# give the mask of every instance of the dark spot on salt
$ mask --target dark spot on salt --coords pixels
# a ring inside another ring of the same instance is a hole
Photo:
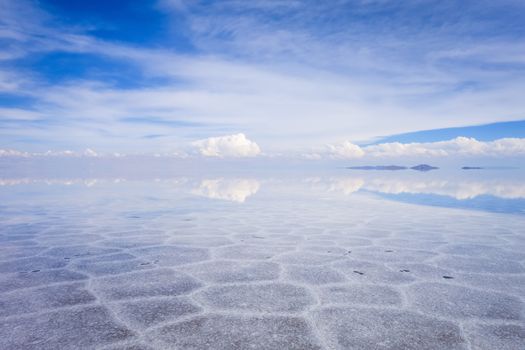
[[[393,252],[393,250],[385,250],[385,252],[389,253]]]
[[[41,270],[37,269],[35,270],[30,271],[34,273],[36,272],[39,272]]]
[[[455,277],[449,276],[445,276],[447,275],[443,276],[441,276],[445,279],[452,279]]]
[[[143,262],[145,263],[141,263],[140,265],[148,265],[151,263],[147,262]]]
[[[353,272],[360,275],[364,275],[364,272],[362,272],[354,270]]]
[[[407,269],[404,269],[400,270],[400,272],[409,272],[411,271]]]

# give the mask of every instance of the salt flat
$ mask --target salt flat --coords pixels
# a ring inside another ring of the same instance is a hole
[[[220,181],[166,181],[102,182],[93,186],[34,183],[0,188],[4,197],[0,209],[0,348],[5,349],[422,349],[489,349],[516,350],[525,348],[525,215],[421,205],[389,200],[367,192],[347,194],[333,185],[319,186],[320,181],[271,179],[242,179],[237,189],[235,179],[226,181],[226,188],[220,189]]]

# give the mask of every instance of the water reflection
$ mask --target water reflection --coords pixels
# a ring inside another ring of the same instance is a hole
[[[48,348],[61,348],[66,340],[59,329],[85,334],[86,321],[104,325],[96,328],[131,335],[134,343],[136,333],[173,335],[173,325],[183,325],[181,336],[188,343],[200,338],[205,346],[210,334],[193,333],[195,322],[211,323],[214,331],[226,328],[227,337],[248,337],[253,332],[271,340],[278,327],[283,328],[283,338],[290,339],[290,328],[301,339],[314,329],[302,317],[307,317],[324,332],[327,324],[345,333],[353,323],[370,329],[394,319],[407,329],[381,330],[375,335],[378,340],[386,333],[414,338],[422,348],[454,348],[450,334],[463,346],[458,319],[494,327],[479,334],[509,333],[508,326],[522,321],[522,296],[525,290],[524,216],[429,207],[428,199],[416,206],[399,203],[373,190],[389,191],[400,197],[405,192],[443,191],[455,194],[468,183],[465,193],[496,193],[515,196],[513,186],[524,182],[511,174],[491,177],[422,174],[380,175],[333,170],[329,172],[253,174],[246,171],[232,176],[210,171],[193,177],[167,173],[165,177],[140,177],[135,173],[116,176],[81,178],[25,178],[4,180],[0,189],[0,280],[2,341],[12,338],[12,330],[24,343],[10,342],[4,349],[31,348],[32,334],[51,336],[38,342]],[[525,207],[514,199],[500,199],[509,204],[507,213]],[[413,325],[423,322],[424,333],[415,333]],[[311,345],[298,344],[296,348],[317,348],[317,339]],[[109,339],[107,335],[87,334],[92,339]],[[438,331],[445,341],[434,345]],[[521,330],[514,327],[506,340]],[[422,344],[418,339],[430,339],[434,343]],[[105,301],[93,306],[93,300]]]
[[[100,186],[122,186],[139,182],[161,185],[174,191],[210,199],[243,203],[256,194],[262,186],[270,192],[285,193],[292,191],[317,196],[351,196],[357,194],[378,194],[393,200],[408,200],[422,204],[430,204],[429,196],[440,197],[439,206],[458,206],[456,202],[466,203],[478,201],[491,201],[491,205],[498,201],[507,203],[504,207],[514,207],[512,212],[522,212],[525,207],[525,178],[522,171],[481,172],[477,173],[454,172],[416,173],[386,173],[364,172],[351,173],[335,170],[324,174],[267,174],[263,176],[251,173],[244,177],[209,174],[206,178],[195,176],[183,176],[145,177],[137,178],[122,176],[63,178],[14,177],[8,178],[0,178],[0,187],[7,189],[34,185],[95,187]],[[479,207],[479,202],[466,206]],[[418,198],[423,200],[417,202]],[[481,206],[486,207],[485,203]]]
[[[332,179],[328,187],[329,191],[338,192],[348,195],[356,192],[363,188],[365,184],[365,180],[361,178],[349,177],[337,179]]]
[[[242,203],[249,197],[257,193],[260,187],[259,181],[252,179],[227,179],[221,178],[219,179],[208,179],[202,180],[198,188],[191,190],[191,193],[213,199],[218,199]]]
[[[513,179],[439,179],[415,178],[344,176],[323,178],[319,177],[304,178],[300,181],[290,179],[291,183],[300,182],[312,188],[348,195],[361,191],[375,192],[387,194],[426,194],[446,196],[459,200],[465,200],[487,195],[505,199],[516,199],[525,198],[525,181]],[[177,186],[187,186],[190,193],[208,198],[233,201],[242,203],[249,197],[257,193],[262,183],[254,178],[235,178],[231,179],[222,177],[202,180],[183,178],[151,179],[156,182],[167,182]],[[65,179],[55,178],[36,179],[28,178],[0,178],[0,186],[16,186],[37,184],[70,186],[79,185],[90,187],[103,184],[117,184],[132,181],[124,178],[69,178]]]
[[[363,190],[388,194],[431,194],[435,195],[448,196],[458,200],[472,199],[479,196],[488,195],[508,199],[512,199],[525,198],[525,183],[517,181],[488,180],[484,181],[480,180],[432,180],[422,179],[418,180],[410,179],[388,178],[377,178],[367,179],[359,177],[346,177],[342,178],[332,178],[328,187],[330,191],[334,191],[341,192],[347,195]]]

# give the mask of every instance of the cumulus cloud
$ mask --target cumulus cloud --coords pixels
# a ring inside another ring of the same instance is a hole
[[[260,147],[254,142],[246,138],[246,137],[242,132],[237,134],[217,137],[213,137],[193,142],[192,145],[197,148],[198,152],[202,155],[208,157],[253,157],[259,155],[261,152]]]
[[[365,147],[365,152],[369,155],[378,157],[383,156],[451,156],[458,155],[481,156],[496,156],[500,155],[507,156],[525,154],[525,139],[521,138],[505,138],[487,142],[479,141],[473,138],[459,137],[451,140],[428,143],[409,143],[405,144],[397,143],[387,143]]]
[[[452,140],[424,143],[402,143],[396,142],[379,144],[362,147],[347,141],[338,144],[328,145],[325,154],[331,158],[351,159],[355,158],[372,157],[393,157],[416,156],[447,157],[445,156],[510,156],[525,155],[525,138],[505,138],[487,142],[479,141],[474,138],[462,137],[458,137]]]
[[[303,153],[297,156],[303,159],[317,160],[329,158],[334,159],[358,159],[381,158],[417,157],[508,157],[525,156],[525,138],[504,138],[491,141],[479,141],[474,138],[458,137],[450,140],[424,143],[403,143],[395,142],[378,144],[366,146],[360,146],[347,141],[327,145],[317,152]],[[256,142],[249,140],[243,133],[213,137],[192,142],[191,146],[202,156],[223,158],[232,157],[236,158],[247,157],[254,157],[261,154],[261,150]],[[62,157],[119,157],[125,155],[117,153],[98,153],[89,148],[82,152],[68,151],[49,151],[41,153],[32,153],[9,149],[0,149],[0,157],[42,157],[47,156]],[[173,151],[169,153],[139,153],[140,156],[149,154],[156,157],[171,157],[186,158],[193,153],[177,152]],[[274,158],[291,155],[284,153],[274,153]]]
[[[88,148],[84,151],[83,155],[87,157],[97,157],[98,155],[99,154],[95,151],[89,148]]]
[[[254,195],[259,190],[260,184],[257,180],[251,179],[206,179],[201,182],[200,186],[192,191],[192,193],[198,195],[214,199],[218,199],[242,203],[250,196]]]
[[[358,158],[363,157],[365,153],[362,148],[348,141],[343,142],[338,144],[328,145],[329,153],[331,157],[336,158],[341,158],[345,159]]]

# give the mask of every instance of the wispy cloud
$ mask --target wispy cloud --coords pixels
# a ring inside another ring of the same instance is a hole
[[[32,98],[31,107],[23,103],[0,110],[0,134],[3,147],[42,151],[39,147],[24,141],[31,138],[51,148],[81,150],[89,146],[109,152],[168,151],[183,147],[193,139],[244,131],[269,151],[309,148],[312,144],[334,144],[334,140],[352,140],[349,145],[334,145],[333,155],[359,157],[359,149],[350,144],[379,136],[418,130],[522,119],[525,106],[521,91],[525,91],[525,49],[515,44],[525,31],[519,12],[523,5],[516,1],[461,3],[477,11],[459,11],[453,1],[430,5],[415,1],[401,2],[365,1],[325,3],[314,1],[217,1],[205,5],[192,1],[160,1],[157,8],[186,26],[180,30],[193,47],[184,51],[168,40],[157,45],[130,43],[98,37],[94,28],[68,24],[28,2],[1,0],[0,5],[0,36],[7,44],[0,57],[0,90],[11,96]],[[132,67],[121,82],[110,65],[101,68],[104,74],[78,74],[51,82],[41,71],[14,64],[27,58],[65,52],[83,56],[103,58]],[[490,14],[491,21],[480,20]],[[143,137],[168,134],[166,137]]]

